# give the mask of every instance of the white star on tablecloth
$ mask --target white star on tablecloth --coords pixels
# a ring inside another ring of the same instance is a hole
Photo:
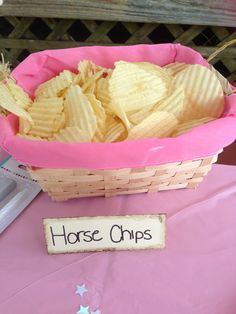
[[[76,292],[74,293],[79,294],[82,298],[84,294],[85,293],[89,290],[86,289],[85,284],[81,284],[83,285],[77,285],[76,290]]]
[[[88,312],[89,309],[89,306],[85,307],[81,305],[80,304],[80,308],[78,312],[75,313],[78,314],[89,314],[89,310]]]

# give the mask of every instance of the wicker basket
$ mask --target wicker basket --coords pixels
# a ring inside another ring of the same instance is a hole
[[[126,194],[147,193],[152,193],[164,190],[187,188],[194,188],[200,183],[210,170],[212,163],[216,162],[218,155],[222,150],[215,153],[215,155],[211,156],[194,158],[194,159],[163,164],[159,164],[137,168],[101,169],[97,170],[87,169],[55,169],[37,168],[28,166],[27,168],[32,178],[38,182],[44,191],[48,193],[51,198],[56,201],[64,201],[69,199],[86,197],[101,196],[107,197]],[[236,40],[232,40],[220,48],[209,57],[208,60],[213,58],[228,46],[236,42]]]
[[[210,171],[212,163],[216,162],[220,151],[215,155],[209,157],[154,166],[141,168],[127,168],[107,170],[69,169],[39,169],[27,168],[33,179],[38,181],[44,191],[48,193],[54,201],[63,201],[74,198],[101,196],[107,197],[124,194],[149,193],[153,193],[158,191],[185,188],[194,188],[202,181],[204,176]]]
[[[153,193],[166,190],[186,188],[195,188],[203,179],[211,169],[211,165],[217,161],[218,155],[223,150],[219,150],[215,155],[202,158],[198,158],[190,160],[145,167],[141,168],[124,168],[107,170],[75,169],[36,169],[32,167],[27,167],[33,179],[39,182],[44,192],[47,192],[52,199],[56,201],[64,201],[69,199],[86,197],[101,196],[109,197],[118,195],[144,193]],[[208,57],[208,61],[212,60],[222,51],[229,46],[236,43],[236,39],[233,39],[219,48]]]

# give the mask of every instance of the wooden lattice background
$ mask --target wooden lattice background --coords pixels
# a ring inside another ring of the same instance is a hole
[[[0,48],[6,58],[14,67],[26,57],[29,53],[40,50],[58,48],[72,47],[97,44],[104,45],[147,43],[179,42],[194,48],[201,52],[205,57],[211,54],[217,47],[230,40],[236,37],[236,29],[230,27],[170,24],[146,23],[124,22],[102,21],[70,19],[19,17],[11,16],[9,17],[0,17]],[[232,82],[236,82],[236,47],[230,47],[216,58],[212,62],[219,71]]]

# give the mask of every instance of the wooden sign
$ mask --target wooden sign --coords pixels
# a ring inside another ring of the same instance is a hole
[[[60,218],[44,219],[45,234],[48,252],[49,254],[62,253],[82,252],[91,251],[120,250],[136,250],[145,249],[164,248],[165,244],[165,214],[160,214],[158,215],[144,215],[122,216],[101,216],[91,217],[69,218]]]

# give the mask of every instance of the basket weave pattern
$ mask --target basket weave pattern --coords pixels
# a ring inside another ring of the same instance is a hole
[[[104,196],[108,197],[117,195],[143,193],[153,193],[158,191],[185,188],[194,188],[202,181],[204,176],[210,171],[212,163],[216,162],[218,154],[213,156],[191,160],[141,168],[127,168],[107,170],[68,169],[39,169],[27,168],[33,179],[38,181],[44,191],[48,193],[54,201],[63,201],[74,198],[98,196]]]

